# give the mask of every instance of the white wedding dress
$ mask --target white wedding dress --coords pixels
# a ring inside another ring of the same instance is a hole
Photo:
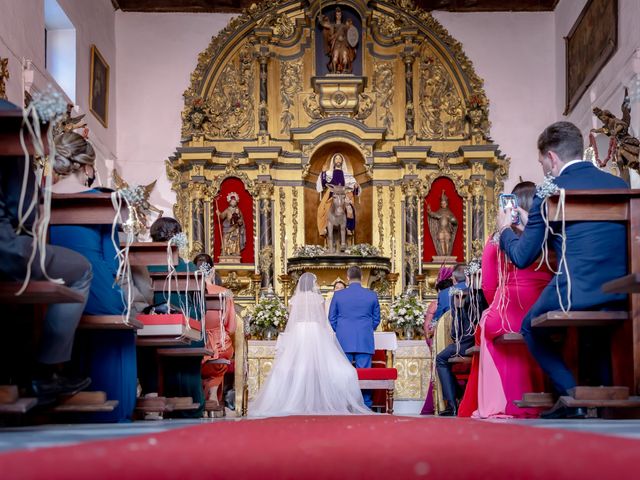
[[[346,357],[327,319],[324,306],[324,300],[317,287],[315,274],[305,273],[300,278],[295,295],[291,298],[289,319],[284,334],[278,343],[278,348],[272,370],[254,401],[249,403],[248,413],[249,417],[264,417],[294,415],[328,415],[371,414],[372,412],[365,406],[358,382],[356,371]]]

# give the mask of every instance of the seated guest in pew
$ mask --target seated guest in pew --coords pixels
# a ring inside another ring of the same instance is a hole
[[[443,416],[456,416],[458,412],[457,394],[456,396],[457,385],[455,377],[452,371],[452,365],[449,361],[450,358],[457,356],[464,356],[467,349],[473,346],[474,342],[474,336],[470,318],[471,316],[469,310],[470,302],[467,302],[456,293],[454,293],[451,299],[451,323],[450,338],[454,341],[436,355],[436,369],[446,407],[440,414]],[[469,288],[462,290],[451,290],[451,292],[462,292],[462,294],[468,296]]]
[[[552,274],[545,265],[538,269],[535,263],[522,270],[515,267],[500,250],[497,237],[491,236],[485,246],[482,258],[482,290],[490,306],[483,314],[476,335],[481,352],[474,357],[474,362],[463,400],[460,405],[459,416],[471,416],[483,418],[498,417],[514,417],[518,418],[537,417],[540,412],[536,409],[519,408],[512,402],[522,399],[524,393],[543,391],[544,385],[542,373],[524,344],[495,344],[494,339],[506,333],[519,332],[523,318],[551,280]],[[517,197],[521,209],[527,213],[530,209],[536,189],[533,182],[520,182],[512,191]],[[523,228],[520,222],[512,227],[519,234]]]
[[[438,352],[433,352],[434,347],[434,343],[433,339],[436,322],[435,321],[435,313],[439,302],[436,300],[430,302],[425,313],[425,320],[424,325],[425,339],[428,347],[433,354]],[[442,267],[439,272],[435,288],[439,295],[443,290],[447,289],[453,285],[452,274],[453,270],[447,267]],[[421,411],[421,415],[431,415],[435,413],[434,397],[433,396],[434,379],[432,376],[427,389],[427,395]]]
[[[214,352],[214,356],[205,356],[202,360],[202,368],[201,372],[204,394],[207,401],[215,400],[221,403],[223,398],[223,391],[221,387],[225,374],[229,368],[228,364],[211,363],[212,360],[223,359],[231,361],[234,353],[232,337],[236,329],[236,318],[235,307],[232,292],[221,286],[222,282],[219,276],[211,271],[212,275],[206,279],[207,294],[224,294],[224,318],[222,318],[221,311],[207,311],[205,319],[206,327],[206,347]],[[195,257],[194,262],[199,269],[202,264],[207,264],[212,268],[214,260],[207,254],[202,253]]]
[[[92,278],[91,265],[83,256],[73,250],[47,244],[45,253],[45,271],[50,278],[63,280],[65,285],[83,297],[84,301],[79,303],[55,303],[48,306],[42,327],[42,333],[37,350],[36,366],[30,376],[34,379],[31,386],[33,393],[42,404],[54,401],[58,395],[74,393],[86,388],[92,381],[88,378],[73,378],[61,375],[61,365],[67,363],[71,358],[74,336],[88,297]],[[26,234],[15,234],[20,219],[18,211],[25,168],[25,158],[20,157],[3,157],[0,166],[0,276],[5,280],[21,282],[25,279],[34,238]],[[44,273],[41,268],[40,252],[38,252],[31,266],[31,280],[45,280]],[[29,205],[32,198],[40,193],[32,191],[35,181],[34,173],[29,171],[24,205]],[[0,99],[0,111],[23,111],[8,101]],[[28,231],[32,231],[36,213],[32,213],[26,220],[25,226]]]
[[[445,312],[449,311],[450,307],[449,288],[445,288],[438,293],[438,299],[437,308],[434,314],[434,322],[437,322]],[[462,290],[466,288],[464,269],[464,265],[458,263],[454,268],[452,273],[453,285],[454,287]]]
[[[134,329],[121,330],[86,330],[81,332],[74,348],[74,362],[79,370],[89,372],[93,381],[92,390],[105,391],[109,400],[118,400],[118,406],[111,412],[91,414],[91,421],[125,421],[131,419],[135,405],[136,393],[136,354]],[[91,263],[93,274],[88,301],[84,310],[84,315],[123,315],[126,309],[125,300],[122,289],[116,282],[118,263],[112,235],[112,225],[58,225],[50,227],[50,240],[52,244],[71,249],[83,255]],[[53,192],[58,193],[99,193],[90,189],[94,178],[95,151],[85,138],[75,132],[66,132],[55,139],[56,155],[53,161]]]
[[[552,222],[555,235],[548,235],[548,242],[556,254],[560,272],[554,276],[523,320],[521,330],[530,351],[550,379],[558,395],[568,395],[568,391],[576,385],[576,379],[555,348],[551,338],[556,329],[531,328],[532,320],[540,315],[561,309],[561,303],[567,309],[569,299],[571,310],[620,310],[625,308],[625,294],[603,294],[601,287],[603,283],[625,275],[627,267],[627,251],[626,230],[623,224],[611,222],[570,222],[566,224],[566,251],[563,258],[561,222]],[[553,175],[556,186],[569,190],[612,189],[628,188],[623,180],[600,170],[591,163],[581,160],[584,147],[582,134],[576,126],[568,122],[557,122],[546,128],[538,138],[538,159],[545,175]],[[529,212],[518,210],[525,228],[519,237],[511,227],[511,209],[499,210],[497,220],[501,247],[517,268],[524,269],[532,265],[541,254],[545,237],[546,226],[541,213],[542,198],[536,195]],[[611,385],[610,340],[604,329],[579,328],[580,355],[589,357],[593,364],[592,372],[598,385]],[[558,402],[551,411],[542,414],[542,418],[581,418],[586,414],[583,408],[565,408]]]
[[[201,418],[204,406],[204,398],[201,381],[201,357],[193,357],[177,357],[163,359],[163,373],[164,393],[165,397],[191,397],[200,407],[195,410],[173,412],[170,416],[184,418]],[[155,348],[143,347],[138,349],[140,375],[139,380],[144,395],[152,395],[158,392],[158,368]],[[150,235],[153,242],[167,242],[183,231],[179,221],[169,217],[160,217],[150,226]],[[200,312],[196,304],[193,292],[183,293],[172,292],[168,301],[171,306],[189,305],[189,317],[200,321]],[[178,264],[175,268],[177,272],[197,271],[196,266],[190,262],[185,262],[180,256]],[[163,292],[154,292],[154,305],[168,302]],[[167,265],[148,266],[149,272],[167,272]],[[187,348],[204,347],[204,341],[197,341],[183,346]]]

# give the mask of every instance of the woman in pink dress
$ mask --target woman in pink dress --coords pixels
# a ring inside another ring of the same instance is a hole
[[[525,269],[519,270],[511,263],[500,249],[499,244],[491,237],[486,245],[482,257],[482,290],[490,306],[484,313],[480,322],[480,349],[477,393],[479,406],[472,416],[481,418],[500,417],[506,418],[513,417],[525,418],[538,416],[538,409],[517,407],[513,402],[521,399],[524,393],[543,391],[543,380],[542,373],[537,364],[530,355],[525,344],[495,344],[493,339],[506,333],[519,333],[523,318],[552,278],[552,274],[544,265],[537,270],[537,262]],[[521,232],[535,193],[535,185],[531,182],[520,182],[512,192],[517,195],[520,207],[519,212],[522,218],[519,226],[512,227]]]

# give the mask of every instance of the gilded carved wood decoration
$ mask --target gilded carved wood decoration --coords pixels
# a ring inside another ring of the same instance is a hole
[[[211,213],[209,204],[223,180],[231,176],[240,178],[253,195],[271,199],[260,206],[263,222],[269,219],[273,235],[270,245],[260,246],[259,270],[272,267],[273,279],[282,273],[283,230],[290,227],[293,238],[287,251],[306,238],[305,215],[313,216],[315,206],[305,199],[317,197],[314,183],[318,173],[310,168],[315,154],[325,148],[356,149],[366,161],[360,166],[363,186],[374,204],[366,207],[377,212],[366,222],[364,238],[374,239],[384,252],[390,252],[395,241],[397,266],[404,264],[403,251],[415,263],[414,246],[404,247],[402,208],[407,193],[395,187],[411,182],[420,196],[426,196],[434,180],[444,175],[452,180],[465,203],[466,217],[463,222],[466,256],[477,252],[478,231],[471,231],[469,217],[484,215],[485,222],[473,224],[488,234],[493,207],[508,173],[509,161],[490,140],[489,103],[480,80],[461,46],[433,17],[410,0],[322,2],[267,0],[251,6],[212,39],[208,47],[200,54],[184,96],[181,149],[167,163],[167,175],[177,196],[174,213],[188,232],[192,232],[193,211]],[[360,19],[358,47],[362,75],[326,75],[317,73],[316,57],[325,55],[316,24],[320,10],[334,20],[336,5]],[[204,236],[210,248],[210,222],[206,222]],[[246,280],[253,267],[237,274]]]

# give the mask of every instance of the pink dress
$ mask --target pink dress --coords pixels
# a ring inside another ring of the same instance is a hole
[[[543,391],[543,379],[542,372],[530,354],[525,344],[494,344],[494,338],[509,332],[519,333],[523,318],[552,278],[552,273],[544,266],[537,270],[537,262],[525,269],[519,270],[508,260],[496,242],[491,238],[485,246],[482,259],[482,286],[483,292],[490,306],[484,313],[480,321],[480,350],[478,380],[478,409],[473,413],[474,417],[486,418],[493,417],[537,417],[539,413],[538,409],[526,409],[517,407],[513,402],[521,399],[524,393]]]

